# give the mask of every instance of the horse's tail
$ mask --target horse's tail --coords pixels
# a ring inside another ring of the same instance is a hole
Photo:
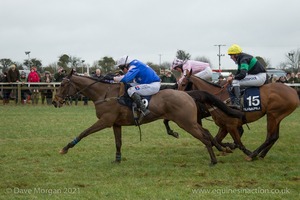
[[[186,92],[197,102],[198,101],[209,105],[214,106],[218,108],[226,114],[231,117],[243,119],[245,118],[244,113],[238,110],[232,109],[230,108],[224,103],[213,95],[205,91],[197,90],[194,90]]]

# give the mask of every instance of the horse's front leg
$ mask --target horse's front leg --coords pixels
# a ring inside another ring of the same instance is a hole
[[[170,128],[169,123],[170,120],[166,119],[165,118],[163,122],[166,128],[168,134],[176,138],[179,138],[179,134],[176,132],[175,132]]]
[[[122,138],[122,131],[121,126],[114,125],[113,128],[115,139],[116,150],[116,154],[115,161],[112,162],[119,163],[121,162],[121,154]]]
[[[71,142],[66,145],[61,151],[60,149],[60,154],[64,154],[68,153],[69,148],[73,148],[80,140],[89,135],[93,133],[108,127],[110,127],[113,125],[108,123],[104,120],[103,119],[105,118],[101,118],[94,124],[89,128],[85,130],[77,137]]]

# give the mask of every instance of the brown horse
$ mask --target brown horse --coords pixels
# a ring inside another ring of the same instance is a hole
[[[284,84],[280,83],[270,83],[264,85],[260,87],[261,111],[245,112],[246,122],[249,123],[253,122],[259,119],[265,115],[267,116],[267,136],[265,142],[249,155],[248,154],[247,160],[251,160],[257,156],[264,158],[273,145],[278,140],[279,136],[279,131],[280,123],[283,119],[289,115],[298,107],[299,103],[299,99],[296,91],[292,88]],[[226,86],[221,87],[221,86],[208,82],[193,75],[188,75],[182,82],[179,86],[179,90],[185,90],[188,85],[192,84],[191,87],[193,89],[206,91],[214,95],[218,98],[224,102],[230,102],[230,98]],[[242,144],[238,132],[240,125],[244,123],[238,119],[230,119],[227,124],[225,117],[219,117],[219,115],[213,115],[214,119],[217,124],[220,128],[216,137],[217,142],[220,143],[224,139],[228,132],[231,132],[234,137],[233,139],[240,145]],[[233,124],[232,120],[235,122]]]
[[[80,92],[85,96],[90,98],[94,102],[98,121],[80,134],[71,142],[66,145],[60,152],[62,154],[66,154],[70,148],[74,147],[81,139],[93,133],[109,127],[113,127],[116,147],[116,155],[115,162],[121,162],[121,147],[122,143],[121,134],[121,130],[122,126],[130,126],[135,124],[132,111],[129,107],[122,105],[118,102],[119,98],[124,94],[124,85],[117,83],[107,83],[107,80],[100,81],[87,77],[74,75],[72,70],[71,73],[62,81],[53,101],[54,107],[61,107],[64,103],[65,98],[76,94]],[[215,155],[212,148],[213,144],[217,146],[218,150],[223,151],[227,150],[217,144],[209,132],[197,123],[197,108],[193,98],[189,96],[186,92],[167,89],[168,90],[163,90],[152,96],[149,105],[150,114],[143,119],[142,123],[148,123],[160,119],[166,119],[174,121],[177,125],[189,133],[194,137],[200,140],[207,147],[211,160],[211,164],[216,164],[217,162]],[[220,106],[226,110],[227,106],[221,102]],[[213,95],[209,94],[212,98],[216,98]],[[211,102],[204,102],[209,104]]]

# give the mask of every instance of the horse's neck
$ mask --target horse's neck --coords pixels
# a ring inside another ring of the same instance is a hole
[[[221,88],[212,84],[208,83],[207,82],[203,80],[198,78],[199,77],[194,77],[192,78],[193,84],[194,89],[205,91],[218,97],[222,100],[225,100],[230,97],[229,96],[227,89],[224,87]]]
[[[120,88],[120,84],[115,84],[103,83],[96,80],[89,79],[84,77],[78,77],[76,81],[74,78],[74,82],[76,83],[77,89],[80,93],[89,98],[93,101],[99,100],[101,99],[102,100],[106,98],[113,97],[117,97],[119,94]]]

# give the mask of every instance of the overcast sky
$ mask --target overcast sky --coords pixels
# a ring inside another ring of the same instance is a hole
[[[123,55],[129,55],[145,62],[172,62],[176,55],[177,50],[183,50],[191,54],[192,59],[199,56],[204,56],[210,59],[214,69],[218,69],[218,47],[213,45],[223,44],[227,46],[221,48],[221,53],[226,54],[228,47],[232,44],[237,43],[242,47],[244,52],[269,59],[273,67],[278,66],[280,62],[286,61],[285,55],[289,52],[300,48],[300,0],[294,0],[149,0],[0,0],[0,58],[8,58],[18,62],[23,62],[27,57],[24,52],[31,51],[30,57],[41,60],[44,66],[56,62],[61,54],[65,54],[78,57],[90,64],[106,55],[116,59]],[[222,69],[236,67],[227,54],[221,58]]]

